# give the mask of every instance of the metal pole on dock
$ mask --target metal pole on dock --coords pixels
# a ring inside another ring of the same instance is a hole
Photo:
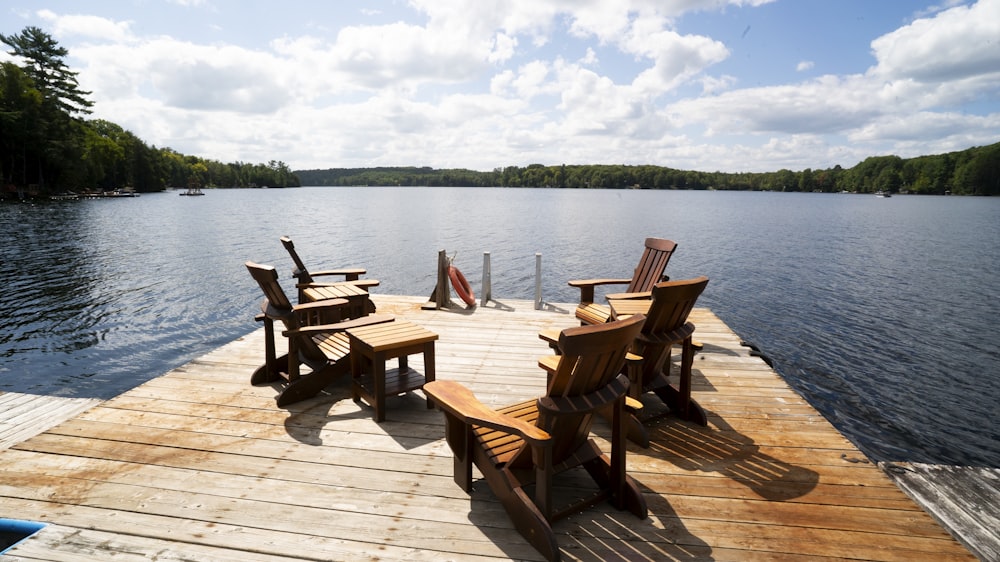
[[[491,291],[491,269],[490,252],[484,252],[482,283],[481,306],[486,306],[488,302],[492,298]]]
[[[541,310],[542,306],[542,296],[541,273],[541,263],[542,253],[536,253],[536,263],[535,296],[535,310]]]

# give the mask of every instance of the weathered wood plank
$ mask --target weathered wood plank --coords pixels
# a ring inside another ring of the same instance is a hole
[[[68,419],[0,453],[0,513],[31,513],[33,519],[57,523],[15,548],[12,555],[24,560],[277,560],[297,559],[464,560],[540,559],[524,541],[486,485],[478,481],[470,496],[454,484],[441,413],[426,410],[421,391],[389,399],[386,423],[375,424],[367,407],[352,402],[346,378],[332,384],[320,396],[280,409],[275,406],[276,386],[250,387],[249,375],[263,359],[263,330],[257,330],[156,379]],[[646,450],[629,445],[628,470],[642,487],[652,515],[644,522],[604,504],[555,525],[564,559],[727,560],[970,560],[972,555],[952,538],[756,356],[711,312],[700,308],[691,315],[704,348],[695,360],[694,395],[710,414],[707,429],[666,417],[649,423],[653,446]],[[436,347],[438,377],[467,383],[486,404],[500,406],[541,395],[546,382],[536,357],[552,353],[537,332],[577,325],[571,304],[537,312],[525,302],[508,303],[514,311],[480,306],[475,312],[421,311],[422,298],[374,295],[379,311],[405,318],[440,335]],[[607,450],[608,426],[601,421],[594,428],[597,443]],[[570,491],[588,480],[570,477],[558,490]],[[422,357],[413,356],[410,364],[422,370]],[[650,413],[663,407],[647,399]]]
[[[100,403],[100,400],[83,398],[67,398],[15,393],[0,393],[0,449],[5,449],[36,435]]]
[[[982,560],[1000,560],[1000,469],[981,467],[963,467],[917,463],[885,463],[883,468],[901,488],[923,506],[940,523]]]

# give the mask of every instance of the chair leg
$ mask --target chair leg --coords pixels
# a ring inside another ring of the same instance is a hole
[[[622,493],[622,501],[624,508],[637,517],[642,520],[648,518],[648,507],[645,499],[636,482],[631,477],[626,475],[626,479]]]
[[[645,498],[634,480],[623,471],[620,476],[614,474],[612,466],[614,462],[593,445],[592,457],[589,461],[583,462],[583,466],[595,481],[602,489],[607,490],[611,493],[611,502],[617,509],[629,511],[640,519],[645,519],[648,515],[648,510]]]
[[[277,365],[286,364],[288,359],[287,354],[273,359],[274,366],[270,366],[266,363],[254,371],[251,377],[251,385],[261,385],[285,379],[281,375]]]
[[[446,430],[446,440],[453,453],[453,459],[454,481],[467,493],[472,491],[472,449],[475,439],[473,426],[445,412]]]
[[[610,486],[614,495],[613,502],[618,509],[626,509],[641,519],[645,519],[648,515],[648,511],[644,496],[640,492],[634,480],[627,475],[625,458],[626,452],[626,438],[624,426],[629,419],[636,419],[633,415],[629,414],[624,406],[624,398],[614,407],[615,413],[613,426],[611,459],[609,464]],[[648,437],[645,444],[648,446]],[[602,462],[605,457],[601,456]]]
[[[670,374],[670,365],[669,360],[664,363],[661,373],[656,376],[654,380],[644,387],[644,392],[652,391],[670,408],[671,414],[681,419],[695,423],[702,426],[707,426],[707,415],[700,405],[691,398],[692,388],[692,375],[693,357],[695,353],[691,338],[689,336],[683,343],[678,385],[671,385],[668,378]]]
[[[650,445],[649,432],[636,412],[625,409],[623,422],[628,440],[643,448],[648,448]],[[599,411],[599,414],[610,423],[613,421],[611,408],[606,408]]]
[[[551,525],[536,507],[528,495],[523,489],[517,488],[500,498],[509,516],[517,529],[533,547],[541,553],[548,561],[553,562],[560,560],[560,550]]]
[[[672,413],[683,419],[697,424],[703,426],[707,426],[707,416],[704,410],[697,402],[690,398],[684,401],[682,392],[670,385],[653,388],[654,393],[666,404],[668,405]],[[680,413],[686,411],[684,414]]]
[[[275,357],[276,353],[276,346],[274,336],[274,332],[273,319],[261,316],[257,318],[264,322],[265,336],[265,364],[254,371],[251,377],[251,385],[263,384],[281,379],[278,366],[286,357],[279,358]]]

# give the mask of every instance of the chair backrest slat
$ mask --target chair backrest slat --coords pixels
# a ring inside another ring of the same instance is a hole
[[[558,367],[552,376],[546,394],[550,397],[574,397],[592,393],[611,383],[623,369],[626,355],[632,342],[639,333],[645,316],[636,315],[627,319],[598,325],[584,326],[566,329],[560,334],[559,345],[561,353]],[[574,453],[589,437],[594,413],[575,415],[547,416],[540,411],[537,424],[554,437],[553,452],[553,462],[558,463]],[[517,466],[531,466],[530,450],[525,448],[509,462]]]
[[[296,268],[292,275],[297,278],[299,283],[310,283],[314,281],[294,247],[293,241],[287,236],[283,236],[279,239],[283,245],[295,264]]]
[[[684,326],[698,298],[704,290],[710,280],[703,276],[692,280],[673,281],[659,283],[652,288],[652,301],[641,333],[645,336],[637,339],[631,351],[643,357],[642,372],[644,385],[654,379],[669,360],[671,345],[662,343],[665,335]]]
[[[661,281],[666,267],[677,245],[674,241],[656,238],[646,238],[645,243],[645,249],[631,281],[626,291],[632,293],[650,291],[655,284]]]
[[[277,271],[273,266],[263,265],[248,261],[244,264],[259,286],[266,297],[262,307],[263,312],[270,318],[282,322],[287,329],[292,330],[300,327],[301,319],[294,313],[294,306],[287,297],[279,282]],[[296,347],[301,359],[311,366],[325,362],[326,356],[312,337],[300,336],[296,336]]]
[[[273,266],[263,265],[247,261],[245,265],[253,278],[257,282],[271,306],[279,310],[291,312],[292,304],[287,297],[280,285],[277,272]]]
[[[642,332],[646,334],[670,332],[684,325],[698,298],[704,290],[710,280],[703,276],[695,279],[657,283],[652,289],[652,300]]]

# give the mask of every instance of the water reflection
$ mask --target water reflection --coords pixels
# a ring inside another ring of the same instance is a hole
[[[154,193],[140,198],[0,205],[1,258],[6,276],[0,290],[0,389],[72,396],[110,397],[256,328],[252,318],[260,295],[242,265],[247,260],[276,265],[291,289],[291,262],[277,238],[289,234],[307,263],[317,268],[361,266],[381,282],[378,293],[430,295],[439,249],[446,249],[478,292],[483,252],[491,252],[494,296],[499,301],[534,298],[535,253],[543,254],[543,299],[557,304],[578,298],[567,279],[629,276],[646,236],[670,237],[679,245],[667,271],[675,280],[705,274],[713,281],[698,303],[713,309],[745,339],[759,346],[791,384],[875,459],[1000,466],[1000,432],[992,410],[1000,399],[1000,353],[995,337],[1000,309],[994,286],[1000,270],[1000,200],[991,199],[794,194],[523,189],[307,188],[291,190],[214,190],[199,199]]]

